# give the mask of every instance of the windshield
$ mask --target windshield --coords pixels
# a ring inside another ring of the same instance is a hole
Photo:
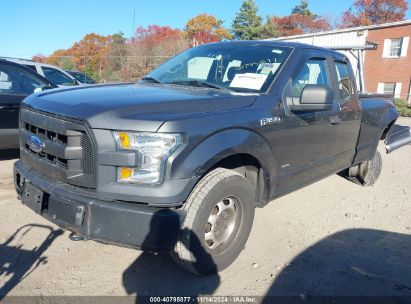
[[[67,72],[70,74],[74,77],[79,81],[82,83],[89,84],[96,84],[96,82],[91,78],[82,73],[74,72]]]
[[[218,45],[206,45],[190,49],[180,54],[163,64],[143,78],[149,81],[163,83],[210,87],[226,89],[242,92],[265,92],[281,66],[287,58],[291,50],[290,48],[256,45]]]
[[[45,78],[50,81],[58,85],[63,85],[67,86],[74,85],[73,81],[70,77],[58,70],[53,68],[42,66],[42,68]]]

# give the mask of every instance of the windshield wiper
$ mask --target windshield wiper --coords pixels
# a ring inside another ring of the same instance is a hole
[[[170,82],[170,84],[184,85],[200,87],[205,87],[217,89],[221,89],[228,90],[227,88],[221,87],[204,81],[194,80],[178,80]]]
[[[140,80],[142,80],[154,83],[161,83],[160,81],[152,77],[148,76],[144,77]]]

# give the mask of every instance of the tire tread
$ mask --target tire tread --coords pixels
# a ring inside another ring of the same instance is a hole
[[[241,174],[233,170],[221,168],[217,168],[206,175],[195,187],[182,208],[187,213],[181,230],[184,231],[186,228],[191,230],[194,223],[196,214],[201,207],[203,201],[212,188],[226,178],[236,175],[242,176]],[[180,239],[183,237],[188,237],[181,233],[180,237],[175,246],[174,250],[170,252],[172,258],[179,266],[188,271],[196,274],[200,274],[193,266],[195,259],[191,253],[186,247]],[[187,240],[189,244],[189,239],[187,239]]]
[[[370,186],[374,185],[374,184],[378,178],[381,172],[382,166],[382,159],[381,154],[377,151],[374,157],[369,163],[369,167],[366,174],[364,174],[366,175],[361,177],[363,186]]]

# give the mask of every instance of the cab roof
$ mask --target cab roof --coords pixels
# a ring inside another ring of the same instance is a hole
[[[232,40],[228,41],[224,41],[205,44],[203,45],[213,45],[220,46],[218,45],[225,46],[229,45],[236,46],[261,46],[282,47],[286,47],[296,49],[294,50],[312,49],[329,52],[337,55],[341,56],[342,54],[334,50],[326,48],[313,45],[295,42],[282,41],[264,40]]]

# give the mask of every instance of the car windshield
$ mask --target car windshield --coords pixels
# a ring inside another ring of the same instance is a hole
[[[70,77],[58,70],[50,67],[47,67],[43,66],[42,69],[46,79],[58,85],[62,85],[69,86],[74,85],[73,81]]]
[[[160,66],[145,77],[143,77],[143,81],[147,81],[159,83],[226,89],[241,92],[265,92],[282,65],[292,50],[290,48],[258,45],[237,45],[211,44],[193,48],[183,52]]]
[[[70,74],[74,77],[79,81],[82,83],[89,84],[96,84],[96,82],[91,78],[82,73],[74,72],[67,72]]]

